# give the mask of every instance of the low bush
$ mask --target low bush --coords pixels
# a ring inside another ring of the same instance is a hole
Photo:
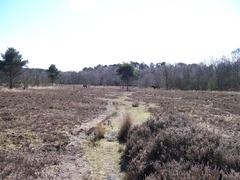
[[[132,107],[139,107],[139,102],[134,102],[133,104],[132,102]]]
[[[124,142],[126,142],[127,136],[130,129],[132,125],[133,121],[129,114],[126,114],[124,118],[123,119],[118,135],[118,140],[123,143]]]
[[[122,169],[127,171],[126,179],[219,179],[231,177],[233,179],[239,177],[240,173],[240,151],[239,153],[240,143],[239,139],[227,139],[199,128],[195,125],[191,123],[191,120],[185,119],[185,117],[179,115],[177,116],[173,116],[154,118],[139,126],[133,127],[129,132],[125,150],[122,156],[122,162],[121,160]]]

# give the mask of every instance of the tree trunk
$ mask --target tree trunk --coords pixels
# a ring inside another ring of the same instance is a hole
[[[9,88],[12,89],[13,87],[13,78],[11,73],[10,72],[9,79]]]
[[[127,78],[126,83],[127,87],[127,91],[129,91],[129,86],[128,88],[129,84],[129,80]]]
[[[12,89],[13,87],[13,82],[11,77],[9,83],[9,88]]]
[[[165,76],[165,84],[167,91],[169,89],[168,78],[168,73],[166,68],[166,66],[164,70]]]

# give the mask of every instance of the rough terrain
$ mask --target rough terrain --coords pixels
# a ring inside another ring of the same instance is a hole
[[[236,92],[217,92],[164,90],[142,89],[132,88],[130,92],[126,92],[117,87],[96,87],[84,88],[81,86],[59,86],[57,87],[47,87],[31,88],[28,90],[14,90],[0,89],[0,96],[0,179],[116,179],[122,179],[125,173],[120,171],[120,161],[122,153],[125,149],[125,145],[118,142],[116,137],[123,118],[126,114],[130,114],[135,124],[140,124],[146,121],[151,116],[163,116],[180,114],[192,121],[198,126],[216,134],[226,138],[239,137],[240,125],[240,94]],[[93,143],[90,131],[101,123],[105,132],[104,138]],[[134,102],[139,103],[138,107],[131,106]]]

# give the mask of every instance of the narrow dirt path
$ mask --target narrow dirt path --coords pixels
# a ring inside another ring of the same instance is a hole
[[[146,109],[144,103],[139,103],[139,107],[132,107],[133,100],[130,97],[132,92],[123,92],[119,94],[117,99],[103,99],[108,101],[107,110],[102,114],[98,117],[87,123],[83,123],[82,125],[75,128],[71,134],[69,132],[70,141],[69,145],[66,147],[66,151],[62,157],[60,165],[56,166],[48,167],[43,174],[45,174],[45,179],[70,179],[74,180],[83,179],[93,179],[99,180],[104,179],[113,180],[122,179],[123,175],[120,171],[120,162],[121,152],[124,148],[124,145],[120,144],[117,140],[117,136],[118,130],[122,122],[123,117],[128,113],[134,120],[133,124],[138,124],[144,122],[150,117],[150,113]],[[93,144],[90,138],[87,134],[91,128],[96,127],[98,123],[102,123],[105,130],[105,134],[104,138],[100,140]]]
[[[122,179],[123,175],[120,171],[120,163],[121,153],[124,149],[124,145],[119,143],[117,139],[117,136],[119,128],[125,115],[128,114],[132,117],[134,124],[138,124],[144,122],[150,117],[150,113],[148,112],[143,104],[141,104],[137,107],[132,107],[133,100],[128,97],[132,94],[128,92],[124,92],[118,99],[110,100],[107,101],[114,106],[114,110],[109,118],[108,117],[102,122],[106,132],[105,134],[105,138],[100,140],[94,145],[93,145],[87,141],[84,147],[86,154],[87,159],[89,163],[89,167],[91,172],[91,179],[106,179],[113,180]]]

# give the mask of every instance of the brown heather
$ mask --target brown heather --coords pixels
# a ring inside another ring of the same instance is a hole
[[[43,177],[42,170],[48,167],[59,163],[62,157],[66,152],[66,147],[70,142],[68,134],[70,134],[74,129],[76,125],[80,125],[84,122],[88,122],[106,110],[107,102],[97,98],[102,97],[111,96],[113,89],[110,90],[106,88],[83,88],[79,86],[74,87],[70,86],[62,86],[64,87],[50,88],[36,88],[25,91],[19,90],[8,91],[2,90],[0,92],[0,99],[1,103],[0,108],[0,179],[31,179]]]
[[[198,127],[189,119],[184,116],[179,114],[180,115],[153,118],[141,125],[133,128],[129,132],[125,151],[122,156],[122,169],[127,171],[126,179],[185,179],[239,179],[240,175],[240,141],[239,137],[225,138]]]

